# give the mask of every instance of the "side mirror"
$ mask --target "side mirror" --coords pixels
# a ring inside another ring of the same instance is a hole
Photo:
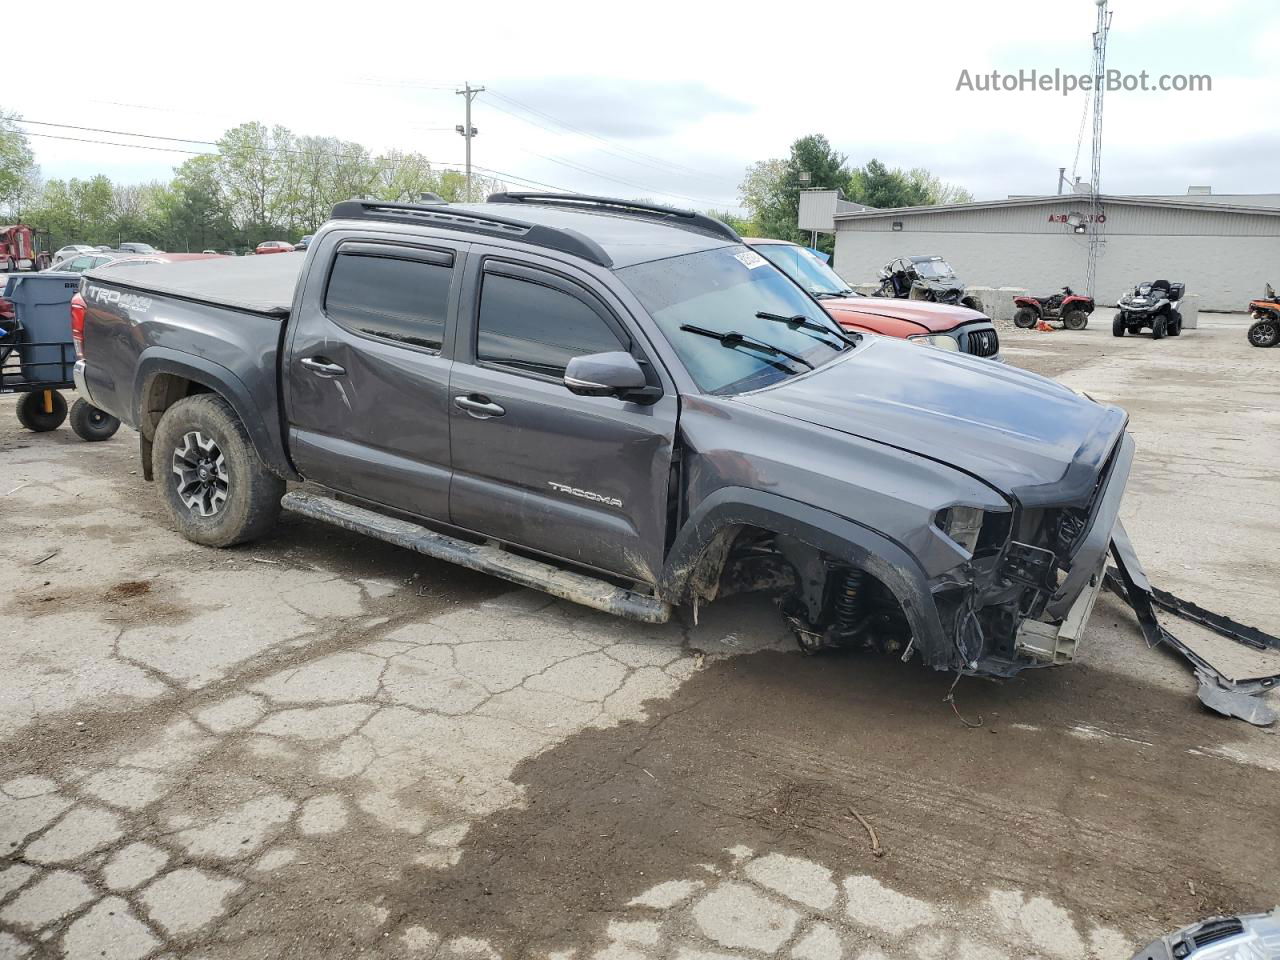
[[[646,377],[638,362],[629,352],[617,351],[573,357],[566,368],[563,380],[565,387],[574,394],[582,396],[607,396],[644,401],[649,398]]]

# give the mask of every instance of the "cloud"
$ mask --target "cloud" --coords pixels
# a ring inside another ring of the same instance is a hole
[[[548,123],[547,118],[503,99],[505,95],[544,114],[567,120],[577,129],[603,137],[637,138],[665,135],[718,114],[750,114],[754,109],[751,104],[717,91],[701,82],[653,82],[596,77],[545,77],[516,79],[493,88],[499,107],[514,110],[539,123]]]

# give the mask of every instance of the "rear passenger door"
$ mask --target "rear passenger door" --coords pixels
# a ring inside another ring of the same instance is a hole
[[[446,341],[459,290],[456,278],[466,245],[445,241],[404,242],[354,237],[330,238],[305,279],[305,295],[291,324],[292,333],[285,361],[286,407],[292,456],[298,471],[309,480],[394,508],[438,520],[447,520],[449,477],[449,359]]]
[[[494,538],[644,582],[653,582],[661,568],[666,528],[667,491],[677,414],[676,394],[623,319],[626,310],[599,281],[562,264],[540,258],[517,259],[495,250],[484,256],[477,245],[470,256],[450,391],[453,480],[449,507],[452,523]],[[564,367],[574,355],[630,350],[664,394],[655,404],[573,395],[563,384]]]

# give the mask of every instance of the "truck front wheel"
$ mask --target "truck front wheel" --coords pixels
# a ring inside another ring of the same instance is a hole
[[[239,418],[227,402],[215,394],[200,394],[180,400],[166,410],[158,425],[152,447],[152,464],[166,505],[180,532],[191,541],[207,546],[226,547],[260,538],[276,523],[286,483],[263,466]]]

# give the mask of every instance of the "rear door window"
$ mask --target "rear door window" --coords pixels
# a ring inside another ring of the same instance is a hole
[[[453,254],[448,252],[361,244],[348,244],[339,249],[330,274],[324,305],[326,315],[340,325],[363,335],[435,352],[441,351],[453,274]]]
[[[482,285],[477,329],[476,354],[478,363],[505,367],[522,373],[561,378],[569,360],[576,356],[626,350],[626,345],[612,318],[606,319],[605,307],[590,302],[590,294],[576,292],[576,286],[550,274],[527,268],[487,264]]]

